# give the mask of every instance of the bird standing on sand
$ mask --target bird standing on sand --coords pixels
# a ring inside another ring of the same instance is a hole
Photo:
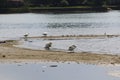
[[[52,42],[50,42],[46,44],[44,48],[47,50],[50,50],[51,45],[52,47]]]
[[[68,51],[73,52],[75,51],[73,50],[77,47],[75,45],[71,45],[68,50]]]
[[[47,36],[47,32],[44,32],[43,35],[45,38]]]
[[[27,41],[28,41],[28,37],[29,33],[25,33],[27,34],[24,34],[24,40]]]

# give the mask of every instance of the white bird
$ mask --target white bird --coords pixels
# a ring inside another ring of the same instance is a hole
[[[48,33],[46,31],[45,33],[44,31],[43,36],[46,37]]]
[[[24,36],[28,36],[29,34],[30,33],[25,33]]]
[[[24,40],[27,41],[28,39],[28,37],[29,33],[25,33],[24,36]]]

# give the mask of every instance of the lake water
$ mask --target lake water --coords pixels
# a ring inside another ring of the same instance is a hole
[[[29,33],[29,36],[41,36],[44,32],[48,32],[48,35],[78,35],[83,34],[81,35],[90,34],[88,35],[95,34],[99,34],[97,35],[103,34],[106,32],[108,34],[112,34],[117,35],[115,34],[120,34],[120,11],[109,11],[111,12],[97,13],[88,13],[64,14],[37,14],[33,13],[19,14],[0,14],[0,40],[9,39],[18,39],[24,35],[25,33]],[[82,79],[83,80],[119,80],[120,74],[120,68],[118,67],[105,67],[93,65],[79,64],[73,63],[67,64],[69,63],[48,63],[42,62],[44,63],[22,63],[6,64],[0,63],[0,79],[3,80],[78,80]],[[52,49],[53,50],[62,50],[66,51],[70,45],[74,44],[77,45],[77,49],[74,51],[79,52],[85,51],[88,52],[102,53],[115,54],[119,54],[120,52],[120,37],[114,37],[112,38],[103,38],[87,39],[83,39],[63,40],[51,40],[33,39],[29,39],[29,41],[23,41],[22,40],[23,44],[16,47],[32,48],[31,49],[43,50],[44,45],[48,42],[53,42]],[[57,65],[57,67],[50,67],[50,65]]]
[[[82,80],[80,79],[85,80],[119,80],[120,75],[117,75],[116,77],[115,71],[119,72],[120,74],[120,68],[114,67],[108,67],[93,65],[82,64],[72,63],[72,62],[68,64],[67,62],[65,63],[46,62],[34,63],[30,62],[32,63],[10,63],[12,64],[8,63],[2,64],[0,62],[0,79],[3,80]],[[52,65],[57,65],[57,67],[49,67]]]
[[[66,51],[66,52],[68,51],[68,47],[73,44],[74,45],[78,46],[77,47],[75,50],[75,52],[89,52],[101,54],[120,54],[120,37],[115,37],[113,38],[106,38],[98,39],[100,38],[96,39],[82,39],[66,40],[51,40],[35,39],[29,39],[29,41],[21,41],[22,44],[20,45],[15,45],[16,47],[20,47],[32,49],[37,50],[45,50],[44,47],[48,42],[52,42],[53,43],[52,46],[51,50],[56,51]]]
[[[0,38],[1,40],[6,39],[19,39],[19,37],[24,37],[22,36],[26,33],[29,33],[29,36],[40,36],[44,33],[42,32],[48,32],[48,35],[78,35],[83,34],[81,35],[90,34],[88,35],[94,34],[98,34],[98,35],[106,33],[115,35],[120,34],[120,11],[109,11],[111,12],[95,13],[85,13],[63,14],[37,14],[33,13],[19,14],[0,14]],[[118,36],[117,38],[93,39],[88,39],[70,40],[62,40],[60,41],[56,40],[52,41],[53,43],[53,48],[56,48],[62,50],[67,50],[69,46],[73,44],[77,45],[77,47],[76,51],[82,51],[104,53],[115,53],[119,54],[120,50],[120,39]],[[32,43],[24,42],[22,46],[27,48],[38,49],[43,49],[44,45],[48,42],[50,42],[51,41],[35,40],[31,40],[33,41]]]
[[[120,11],[110,11],[112,12],[98,13],[93,13],[75,14],[36,14],[32,13],[22,14],[0,14],[0,36],[3,37],[19,37],[23,35],[25,33],[30,33],[30,36],[35,36],[40,35],[44,32],[48,32],[49,35],[58,35],[73,34],[77,35],[78,34],[104,34],[106,32],[108,34],[120,34],[120,26],[119,28],[120,22]]]

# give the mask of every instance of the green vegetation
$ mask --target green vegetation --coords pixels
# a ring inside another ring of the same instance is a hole
[[[57,7],[55,6],[60,7],[63,6],[61,7],[68,6],[100,6],[104,5],[105,2],[106,4],[106,0],[26,0],[29,2],[30,6],[40,6],[41,7],[45,6],[49,7],[47,6],[52,7],[50,6],[54,7],[52,6]]]
[[[30,7],[28,6],[33,7],[37,7],[35,6],[40,7],[58,7],[73,6],[94,6],[95,7],[108,5],[112,5],[112,2],[114,6],[119,6],[120,5],[120,1],[118,0],[114,0],[116,1],[110,2],[113,0],[15,0],[17,1],[13,0],[15,1],[9,0],[0,0],[0,8],[13,7],[18,7],[25,6]]]
[[[17,1],[13,0],[15,1],[9,0],[0,0],[0,12],[9,12],[13,11],[14,12],[27,12],[32,10],[41,9],[39,10],[43,9],[41,10],[46,9],[69,9],[67,10],[72,9],[76,9],[74,8],[81,10],[85,9],[86,10],[93,9],[94,11],[97,7],[97,9],[104,8],[100,10],[102,10],[108,7],[110,7],[114,9],[117,7],[119,10],[120,6],[120,0],[113,0],[115,1],[111,0],[15,0]]]
[[[7,0],[0,0],[0,8],[6,8],[7,6],[6,7]]]
[[[120,0],[25,0],[28,2],[29,6],[37,6],[44,7],[42,6],[46,7],[50,6],[48,7],[57,7],[55,6],[60,7],[63,6],[61,7],[68,6],[95,6],[93,7],[98,6],[112,5],[113,5],[113,4],[117,6],[119,6],[120,4]]]

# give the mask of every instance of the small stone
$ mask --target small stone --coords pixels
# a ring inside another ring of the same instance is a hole
[[[110,63],[113,65],[116,63],[112,62]]]
[[[3,55],[1,56],[4,58],[7,56]]]
[[[50,67],[57,67],[57,65],[50,65]]]
[[[45,72],[45,70],[42,70],[42,72]]]

